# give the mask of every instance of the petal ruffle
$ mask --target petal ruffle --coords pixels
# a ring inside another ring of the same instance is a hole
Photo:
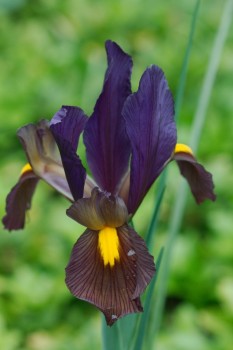
[[[124,105],[123,114],[126,124],[126,130],[131,142],[132,152],[130,175],[130,187],[128,201],[128,207],[129,213],[134,213],[137,209],[148,190],[152,184],[159,175],[170,158],[176,143],[176,128],[174,120],[174,106],[173,99],[163,72],[158,66],[152,66],[144,72],[140,82],[138,91],[130,96]]]
[[[101,94],[98,99],[93,112],[86,125],[84,132],[84,142],[86,146],[88,164],[99,187],[103,190],[116,194],[119,183],[128,167],[130,151],[130,144],[125,131],[125,124],[121,114],[124,103],[129,94],[131,93],[130,80],[132,65],[131,57],[122,51],[120,47],[115,43],[111,41],[107,41],[106,46],[108,61],[108,68],[106,72],[103,89]]]
[[[11,190],[6,199],[6,214],[2,220],[4,226],[8,231],[22,229],[25,224],[26,211],[30,209],[31,205],[32,198],[37,184],[40,179],[33,173],[34,172],[30,170],[23,173],[20,177],[18,182]]]
[[[82,164],[80,159],[76,153],[77,148],[80,135],[83,130],[87,120],[87,118],[81,109],[77,107],[64,106],[55,114],[50,123],[50,128],[58,146],[66,176],[71,192],[75,200],[83,197],[85,180],[86,178],[86,173],[85,169]]]
[[[130,313],[139,312],[143,310],[140,300],[140,295],[149,283],[155,272],[153,257],[149,254],[144,241],[136,233],[133,229],[126,225],[117,229],[117,233],[119,240],[119,260],[115,261],[114,266],[104,265],[98,244],[99,235],[98,231],[86,230],[84,234],[80,237],[74,246],[69,264],[66,269],[66,283],[72,294],[78,298],[92,303],[104,313],[108,325],[112,325],[118,318]]]
[[[212,174],[205,170],[205,169],[202,165],[198,163],[194,156],[190,152],[186,153],[182,152],[178,152],[174,154],[172,159],[176,160],[181,174],[185,177],[188,182],[193,195],[195,199],[198,204],[202,203],[205,199],[209,199],[213,201],[216,199],[216,195],[214,193],[214,185],[212,177]]]
[[[29,124],[23,127],[18,130],[17,134],[22,144],[27,155],[28,160],[33,170],[36,175],[44,180],[62,194],[69,199],[73,201],[73,198],[68,184],[66,178],[58,148],[51,132],[48,125],[48,121],[42,120],[37,125]]]

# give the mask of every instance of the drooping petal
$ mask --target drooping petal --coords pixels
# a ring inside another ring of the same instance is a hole
[[[209,199],[213,201],[216,199],[216,195],[214,193],[214,185],[212,177],[212,174],[205,170],[205,168],[199,163],[197,161],[193,154],[191,149],[185,145],[179,144],[175,147],[175,151],[172,159],[176,160],[181,173],[186,179],[188,182],[191,190],[195,199],[198,204],[202,203],[205,199]]]
[[[42,120],[37,125],[33,124],[29,124],[23,127],[18,130],[17,134],[22,144],[27,155],[28,160],[32,168],[34,173],[40,178],[44,180],[53,187],[66,197],[71,200],[73,200],[73,197],[66,179],[65,173],[62,164],[61,159],[58,148],[51,132],[48,125],[48,121]]]
[[[96,231],[86,230],[84,234],[80,237],[74,246],[69,264],[66,269],[66,283],[72,294],[78,298],[92,303],[104,313],[108,325],[112,325],[118,318],[130,313],[139,312],[143,310],[140,300],[140,295],[149,283],[155,272],[153,257],[149,254],[144,242],[130,227],[126,225],[119,228],[110,230],[115,230],[115,235],[117,235],[119,256],[115,256],[114,262],[107,259],[105,260],[99,244],[101,234]],[[104,249],[113,249],[112,244],[116,247],[111,239],[109,244]],[[101,240],[106,239],[102,236]],[[103,254],[107,255],[108,251]]]
[[[125,131],[125,124],[121,114],[124,102],[131,92],[130,81],[132,62],[131,57],[124,53],[116,43],[107,40],[106,45],[108,64],[108,68],[106,72],[103,89],[101,94],[98,99],[93,112],[86,125],[84,132],[84,142],[86,146],[88,164],[97,183],[100,188],[109,192],[115,194],[120,181],[127,169],[129,160],[130,146],[128,138]]]
[[[72,205],[67,211],[67,215],[82,225],[87,227],[92,230],[100,230],[105,226],[114,227],[118,227],[123,225],[128,219],[128,212],[126,206],[124,202],[121,198],[113,196],[108,193],[101,192],[97,187],[92,190],[91,198],[84,198],[80,199],[74,203]]]
[[[8,231],[22,229],[25,224],[26,211],[30,209],[31,205],[32,198],[37,184],[40,179],[34,174],[29,165],[22,173],[17,183],[11,190],[6,199],[6,214],[3,218],[2,221],[5,229],[10,230]]]
[[[174,106],[173,99],[163,72],[158,66],[150,66],[144,73],[141,79],[138,91],[130,96],[125,103],[123,111],[123,115],[125,119],[127,132],[131,142],[132,152],[130,175],[130,186],[128,202],[128,207],[129,213],[134,213],[152,184],[159,175],[170,157],[174,149],[176,141],[176,128],[174,120]]]
[[[55,115],[52,119],[50,123],[50,128],[58,146],[66,176],[71,192],[75,200],[82,198],[84,190],[84,186],[86,177],[86,172],[83,166],[79,157],[76,153],[79,139],[80,135],[83,130],[87,120],[87,118],[81,109],[77,107],[63,106]]]

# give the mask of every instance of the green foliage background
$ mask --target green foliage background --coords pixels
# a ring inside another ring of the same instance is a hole
[[[101,90],[106,64],[104,45],[106,39],[114,40],[133,56],[134,64],[132,83],[135,91],[142,73],[147,66],[154,63],[163,68],[174,96],[176,93],[195,3],[194,1],[156,0],[101,0],[97,1],[53,0],[0,0],[0,195],[0,215],[4,215],[5,197],[17,180],[20,171],[25,162],[25,156],[16,137],[16,130],[23,125],[44,118],[50,119],[62,104],[77,105],[90,114]],[[161,329],[154,345],[155,350],[197,350],[230,350],[233,343],[232,327],[233,323],[233,256],[232,252],[233,210],[233,117],[233,30],[231,26],[218,71],[198,152],[198,159],[213,173],[218,197],[216,203],[206,202],[198,208],[189,194],[184,221],[179,235],[174,245],[166,306]],[[64,269],[68,261],[71,248],[84,229],[64,215],[69,204],[42,181],[33,200],[33,207],[28,216],[27,225],[24,231],[8,233],[1,228],[0,245],[0,348],[6,350],[36,350],[101,349],[101,314],[91,306],[72,297],[64,284]],[[189,143],[190,127],[195,111],[215,34],[219,24],[223,2],[216,0],[204,0],[201,4],[189,66],[184,99],[178,124],[178,141]],[[152,252],[157,258],[160,247],[166,243],[168,222],[174,201],[175,190],[180,179],[176,165],[170,164],[168,182],[162,208],[156,241]],[[135,217],[135,227],[143,236],[148,226],[154,203],[155,184]],[[82,146],[80,152],[84,153]]]

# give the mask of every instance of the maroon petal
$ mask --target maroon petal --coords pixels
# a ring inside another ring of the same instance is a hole
[[[149,283],[155,272],[153,257],[149,254],[144,241],[131,229],[126,225],[117,229],[117,233],[119,241],[119,259],[116,260],[113,266],[109,264],[105,265],[99,246],[99,235],[98,231],[86,230],[84,234],[80,237],[74,246],[69,264],[66,269],[66,283],[73,295],[80,299],[90,302],[100,309],[104,313],[108,325],[112,325],[118,318],[130,313],[143,311],[140,300],[140,295]]]
[[[178,152],[174,154],[173,159],[177,161],[181,174],[185,177],[188,182],[193,195],[195,199],[198,204],[202,203],[205,199],[209,199],[213,201],[216,199],[216,195],[214,193],[214,185],[212,177],[212,174],[205,170],[203,166],[197,162],[195,158],[191,153]]]
[[[146,70],[141,79],[138,91],[129,97],[124,106],[123,113],[126,123],[127,132],[131,142],[132,150],[132,154],[130,178],[130,189],[128,201],[128,207],[129,213],[134,213],[140,204],[143,198],[152,184],[159,175],[173,152],[176,142],[176,128],[174,120],[174,106],[173,99],[163,72],[159,67],[152,66]]]
[[[124,102],[131,92],[130,81],[132,62],[131,57],[124,53],[116,43],[107,40],[106,46],[108,61],[108,68],[106,72],[103,89],[101,94],[98,99],[93,113],[86,125],[84,132],[84,142],[86,146],[88,164],[96,181],[100,188],[115,194],[120,181],[127,169],[129,160],[130,146],[125,130],[125,124],[121,114]]]
[[[30,209],[31,205],[32,197],[34,193],[37,184],[40,179],[30,170],[23,173],[19,179],[18,183],[14,186],[8,195],[6,201],[6,214],[2,220],[4,226],[8,231],[22,229],[25,224],[26,211]]]
[[[87,119],[82,110],[77,107],[63,106],[55,115],[52,119],[50,124],[50,128],[58,146],[66,176],[71,192],[75,200],[79,199],[83,196],[84,186],[86,177],[86,173],[85,169],[82,164],[80,159],[76,153],[77,148],[80,135],[83,130],[86,123]]]

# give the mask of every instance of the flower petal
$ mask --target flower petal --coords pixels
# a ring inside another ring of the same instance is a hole
[[[176,148],[176,150],[174,154],[172,159],[176,160],[180,170],[181,174],[185,177],[189,184],[191,190],[195,199],[198,204],[202,203],[205,199],[209,199],[213,201],[217,198],[213,191],[214,187],[212,176],[212,174],[205,170],[203,166],[197,162],[190,149],[185,147]]]
[[[102,215],[100,210],[99,203],[101,196],[101,194],[97,187],[92,190],[91,197],[89,198],[82,198],[72,204],[72,206],[66,211],[67,215],[82,225],[87,227],[92,230],[98,230],[102,229],[105,225],[105,221]]]
[[[55,115],[52,119],[50,124],[50,128],[55,139],[59,149],[67,180],[72,194],[75,200],[83,197],[84,187],[86,177],[86,173],[85,169],[82,164],[80,159],[76,153],[79,137],[85,126],[87,119],[82,110],[77,107],[63,106]]]
[[[71,200],[73,200],[73,198],[68,185],[60,157],[59,151],[52,134],[48,126],[48,122],[42,119],[37,125],[29,124],[25,126],[18,130],[17,134],[22,144],[27,155],[28,160],[32,167],[33,171],[36,175],[44,180],[53,187],[66,197]]]
[[[117,319],[129,313],[139,312],[143,310],[140,301],[140,295],[144,290],[150,281],[154,274],[155,270],[153,258],[149,253],[144,242],[129,226],[125,225],[117,229],[117,234],[119,241],[119,257],[113,265],[105,264],[103,257],[102,258],[99,243],[99,234],[97,231],[87,230],[78,240],[74,246],[69,264],[66,269],[66,283],[72,294],[78,298],[90,302],[100,309],[104,314],[108,325],[112,325]]]
[[[6,202],[6,214],[2,220],[4,226],[8,231],[22,229],[25,224],[25,220],[26,212],[31,206],[32,197],[39,179],[32,170],[25,170],[20,177],[18,182],[11,190],[7,197]]]
[[[163,72],[158,66],[150,66],[144,73],[141,79],[138,91],[130,96],[127,100],[124,106],[123,113],[126,123],[126,129],[131,142],[132,149],[132,153],[130,177],[130,188],[128,202],[128,207],[129,213],[134,213],[140,204],[143,198],[152,184],[159,175],[173,152],[176,142],[176,128],[174,120],[174,106],[173,99]]]
[[[107,40],[106,45],[108,60],[108,68],[106,72],[103,89],[101,94],[98,99],[93,113],[86,125],[84,132],[84,142],[86,146],[88,164],[99,187],[103,190],[116,194],[117,188],[121,179],[128,167],[130,151],[130,145],[126,134],[124,121],[121,114],[124,102],[131,92],[130,81],[132,62],[131,57],[124,53],[116,43]]]
[[[128,212],[124,202],[121,198],[113,196],[107,193],[101,192],[97,187],[92,190],[91,198],[84,198],[80,199],[74,203],[72,205],[67,211],[67,215],[75,220],[82,225],[87,227],[92,230],[101,230],[105,226],[114,227],[118,227],[123,225],[128,219]]]

